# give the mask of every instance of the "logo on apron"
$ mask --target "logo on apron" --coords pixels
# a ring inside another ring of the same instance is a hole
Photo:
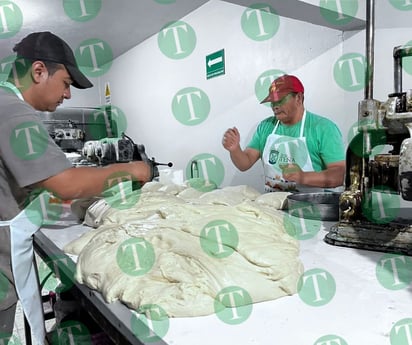
[[[277,122],[271,134],[267,137],[264,149],[262,153],[262,161],[264,165],[265,177],[265,191],[270,192],[278,190],[284,190],[288,191],[297,190],[296,182],[292,181],[286,181],[283,176],[285,168],[292,168],[307,171],[313,171],[313,168],[305,137],[304,136],[304,125],[306,117],[306,113],[305,111],[300,126],[300,130],[299,137],[292,137],[285,135],[279,135],[275,133],[280,122]]]
[[[275,149],[273,149],[270,151],[269,158],[268,162],[271,164],[276,164],[277,161],[279,156],[279,151]]]

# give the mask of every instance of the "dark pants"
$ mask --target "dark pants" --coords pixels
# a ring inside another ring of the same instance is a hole
[[[12,336],[13,334],[14,323],[15,317],[16,308],[16,304],[13,305],[5,310],[1,310],[0,313],[0,338],[3,342],[3,338],[5,340],[4,344],[8,344],[8,340],[5,339],[8,338]]]

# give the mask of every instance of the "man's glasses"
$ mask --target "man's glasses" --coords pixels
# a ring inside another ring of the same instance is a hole
[[[280,100],[276,102],[271,102],[271,107],[274,108],[272,107],[277,107],[281,106],[290,100],[291,96],[292,98],[294,94],[293,93],[289,93],[289,94],[285,96]]]

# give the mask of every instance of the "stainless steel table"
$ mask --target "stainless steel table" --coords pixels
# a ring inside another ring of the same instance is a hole
[[[363,344],[385,345],[392,344],[407,344],[406,335],[409,320],[412,333],[412,258],[350,248],[332,246],[322,241],[332,223],[300,220],[305,222],[308,229],[316,230],[313,236],[300,240],[300,256],[306,272],[318,272],[319,277],[330,277],[333,281],[333,295],[324,305],[313,305],[305,300],[305,296],[301,293],[271,301],[254,304],[251,315],[245,322],[235,325],[226,324],[215,315],[187,318],[171,318],[167,333],[158,344],[179,345],[225,345],[230,344],[253,345],[281,344],[290,345],[318,345],[318,340],[331,335],[344,339],[348,345]],[[76,296],[90,315],[95,319],[117,344],[143,344],[132,331],[131,324],[132,311],[119,302],[107,304],[100,294],[74,281]],[[44,259],[62,254],[61,247],[89,229],[73,223],[56,224],[53,228],[41,229],[34,235],[35,249]],[[69,278],[73,276],[73,260],[70,265],[65,265],[61,268]],[[394,275],[393,264],[398,264],[399,276]]]

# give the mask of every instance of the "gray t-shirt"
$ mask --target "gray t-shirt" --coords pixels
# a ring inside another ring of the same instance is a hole
[[[9,220],[13,218],[20,212],[29,192],[33,189],[32,185],[72,167],[72,165],[63,152],[53,141],[41,120],[40,114],[28,104],[21,100],[8,88],[0,87],[0,209],[0,220]],[[17,301],[14,288],[10,262],[10,236],[8,227],[0,227],[0,310],[6,309]]]

